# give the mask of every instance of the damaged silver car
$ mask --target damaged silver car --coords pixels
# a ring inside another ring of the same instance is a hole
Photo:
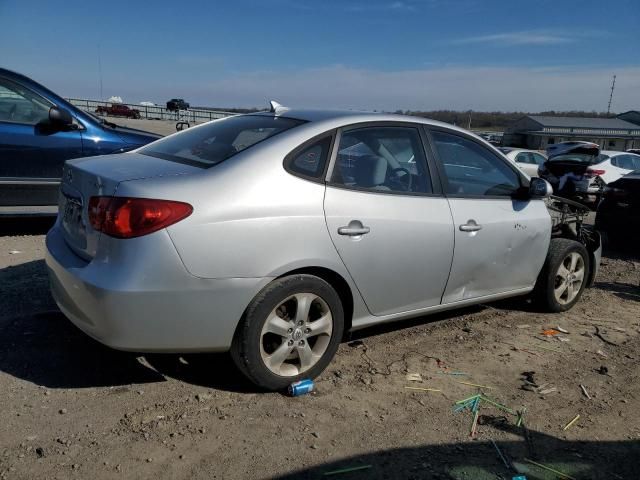
[[[123,350],[173,352],[230,351],[241,372],[264,389],[281,389],[294,381],[319,375],[331,361],[346,331],[515,296],[532,295],[545,311],[560,312],[572,308],[596,275],[600,258],[600,237],[583,226],[580,207],[551,197],[551,187],[544,179],[530,179],[491,144],[463,129],[422,118],[376,113],[292,110],[274,104],[271,111],[216,120],[178,133],[131,152],[69,161],[65,166],[57,221],[47,236],[47,263],[53,296],[63,313],[84,332],[106,345]]]

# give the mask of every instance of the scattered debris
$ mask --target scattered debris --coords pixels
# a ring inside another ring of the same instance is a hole
[[[573,425],[580,417],[580,415],[578,414],[568,423],[563,427],[563,431],[565,431]]]
[[[288,392],[290,396],[300,396],[312,392],[314,388],[314,382],[310,379],[306,379],[294,382],[288,387]]]
[[[405,389],[422,391],[433,392],[442,392],[442,390],[438,389],[428,388],[416,387],[404,386]]]
[[[350,347],[355,348],[362,346],[364,346],[364,342],[361,340],[355,340],[348,343],[349,348]]]
[[[612,346],[619,346],[618,344],[610,341],[603,337],[599,330],[599,327],[596,325],[594,325],[595,331],[595,335],[605,343]]]
[[[455,371],[456,372],[438,372],[438,373],[446,375],[461,376],[466,376],[470,375],[468,373]]]
[[[554,328],[556,329],[556,330],[560,332],[565,334],[569,334],[570,332],[563,328],[559,326],[558,326]]]
[[[423,380],[420,374],[421,373],[407,373],[406,376],[406,380],[412,382],[422,382]]]
[[[527,382],[531,383],[532,384],[536,384],[534,377],[535,373],[535,371],[526,371],[521,374]]]
[[[548,329],[541,332],[541,333],[543,336],[550,337],[557,335],[560,333],[558,330],[554,329]]]
[[[45,456],[44,449],[41,447],[37,447],[35,450],[36,455],[40,458],[44,457]]]
[[[608,358],[608,355],[601,350],[597,350],[596,353],[597,354],[604,358]]]
[[[602,367],[601,365],[597,371],[597,372],[602,375],[608,375],[608,369],[607,367],[603,365]]]
[[[22,253],[21,251],[17,250],[11,250],[7,253],[9,253],[9,255],[14,255]]]
[[[591,399],[591,397],[587,391],[584,385],[581,384],[580,387],[583,393],[587,398],[587,399]]]
[[[350,467],[342,469],[326,472],[322,474],[325,476],[329,476],[358,471],[365,470],[372,468],[372,465],[365,465],[361,466]]]
[[[554,337],[559,341],[564,342],[570,342],[570,339],[565,337],[559,336],[558,337]]]
[[[490,439],[499,456],[507,469],[511,469],[512,468],[493,439]]]
[[[470,435],[473,439],[475,437],[479,418],[479,413],[481,402],[485,402],[501,410],[519,418],[520,418],[520,413],[513,410],[491,399],[480,393],[462,400],[455,402],[454,412],[459,412],[465,410],[469,410],[473,413],[473,417],[471,426]]]
[[[577,480],[569,475],[559,471],[547,466],[534,461],[527,458],[523,459],[529,463],[543,469],[551,472],[563,478],[570,480]]]
[[[517,325],[516,328],[521,329],[530,328],[530,325],[526,324],[520,324],[522,325]]]
[[[544,388],[546,386],[541,386],[537,393],[541,394],[539,395],[544,395],[557,391],[557,389],[556,387],[552,387]]]

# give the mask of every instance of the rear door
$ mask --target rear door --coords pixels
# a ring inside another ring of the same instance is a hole
[[[440,304],[451,265],[454,241],[452,218],[446,199],[442,196],[434,167],[429,168],[425,155],[421,130],[417,125],[402,123],[362,126],[344,129],[340,132],[334,149],[324,204],[327,226],[332,240],[342,260],[355,282],[370,312],[375,315],[384,315],[413,310]]]
[[[49,110],[53,104],[34,92],[14,82],[0,78],[0,206],[24,206],[53,205],[57,204],[57,194],[64,162],[68,159],[82,156],[82,143],[80,131],[76,130],[63,131],[53,130],[47,125]]]
[[[520,200],[512,197],[524,180],[513,165],[501,158],[490,149],[472,137],[459,132],[434,127],[430,132],[431,144],[436,156],[443,188],[449,202],[455,226],[455,251],[450,275],[443,298],[443,304],[529,288],[533,285],[546,257],[550,236],[551,220],[543,200]]]

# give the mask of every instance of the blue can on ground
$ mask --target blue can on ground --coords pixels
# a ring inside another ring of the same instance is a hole
[[[292,383],[288,388],[288,392],[290,396],[298,396],[306,394],[314,390],[314,382],[310,379],[305,379]]]

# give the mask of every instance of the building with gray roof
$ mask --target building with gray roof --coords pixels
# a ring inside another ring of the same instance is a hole
[[[591,118],[533,115],[527,115],[517,121],[505,131],[503,145],[510,146],[544,150],[547,145],[572,140],[588,141],[599,144],[602,149],[624,151],[628,149],[640,147],[640,126],[620,118],[607,118],[595,117]]]

